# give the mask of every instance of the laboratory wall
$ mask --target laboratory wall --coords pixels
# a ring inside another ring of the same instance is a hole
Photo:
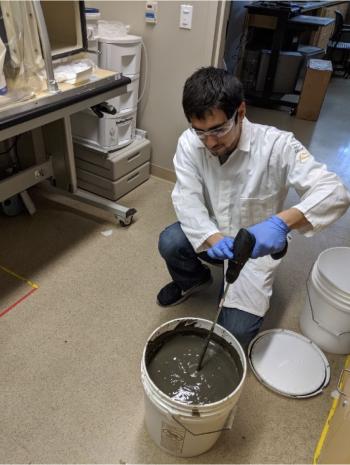
[[[94,6],[100,9],[102,20],[118,20],[130,26],[130,33],[142,36],[147,49],[148,59],[148,71],[146,66],[145,53],[142,54],[142,78],[140,86],[140,96],[143,89],[147,71],[146,87],[143,98],[140,103],[138,115],[138,126],[148,132],[148,136],[152,143],[152,174],[174,180],[172,159],[175,151],[178,137],[188,125],[183,113],[181,103],[183,85],[187,77],[200,67],[207,66],[216,62],[221,48],[216,46],[217,36],[224,33],[223,22],[223,2],[215,1],[195,1],[191,2],[169,1],[158,1],[157,16],[157,24],[149,24],[145,22],[146,1],[88,1],[85,6]],[[193,16],[192,29],[188,30],[179,28],[180,7],[182,3],[193,5]]]

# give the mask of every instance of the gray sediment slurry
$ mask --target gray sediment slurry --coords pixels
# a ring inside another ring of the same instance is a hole
[[[221,400],[233,392],[242,378],[242,365],[238,355],[234,348],[223,339],[216,335],[211,339],[200,371],[197,371],[198,362],[205,340],[206,330],[193,328],[192,330],[181,331],[171,331],[161,336],[150,344],[146,361],[148,373],[155,385],[163,392],[171,398],[177,401],[189,404],[209,404]]]

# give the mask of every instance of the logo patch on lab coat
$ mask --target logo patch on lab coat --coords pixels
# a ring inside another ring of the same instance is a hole
[[[310,155],[310,154],[306,148],[298,141],[297,140],[293,140],[291,143],[292,146],[294,150],[298,161],[302,163],[303,163],[309,159]]]
[[[310,157],[310,153],[304,148],[302,150],[297,153],[297,160],[302,163],[306,162]]]
[[[291,146],[292,146],[294,150],[296,155],[302,150],[304,149],[304,146],[297,140],[293,139],[291,142]]]

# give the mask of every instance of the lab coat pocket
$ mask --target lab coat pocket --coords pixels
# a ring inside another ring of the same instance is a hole
[[[241,210],[240,208],[241,218],[241,227],[248,227],[252,225],[260,222],[264,220],[270,216],[278,212],[279,209],[280,197],[278,193],[277,193],[264,197],[255,198],[249,197],[241,197],[240,200]]]

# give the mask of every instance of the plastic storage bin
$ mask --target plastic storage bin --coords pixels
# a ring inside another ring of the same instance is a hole
[[[132,81],[127,87],[127,91],[123,94],[114,98],[110,99],[108,102],[116,108],[117,112],[120,116],[127,114],[131,112],[137,111],[138,98],[139,80],[139,75],[133,76],[135,77],[130,77]]]
[[[81,144],[75,144],[74,147],[77,168],[106,178],[114,181],[134,170],[141,165],[150,160],[151,143],[148,139],[134,141],[128,146],[122,149],[112,152],[106,152]]]
[[[99,48],[100,54],[99,65],[101,68],[120,72],[129,77],[131,76],[138,75],[140,71],[141,47],[142,37],[131,35],[127,35],[122,37],[117,37],[114,39],[99,37]]]
[[[114,201],[118,199],[144,182],[149,178],[150,172],[150,163],[148,161],[131,172],[115,181],[110,180],[81,169],[77,168],[77,176],[78,186],[83,189]]]

